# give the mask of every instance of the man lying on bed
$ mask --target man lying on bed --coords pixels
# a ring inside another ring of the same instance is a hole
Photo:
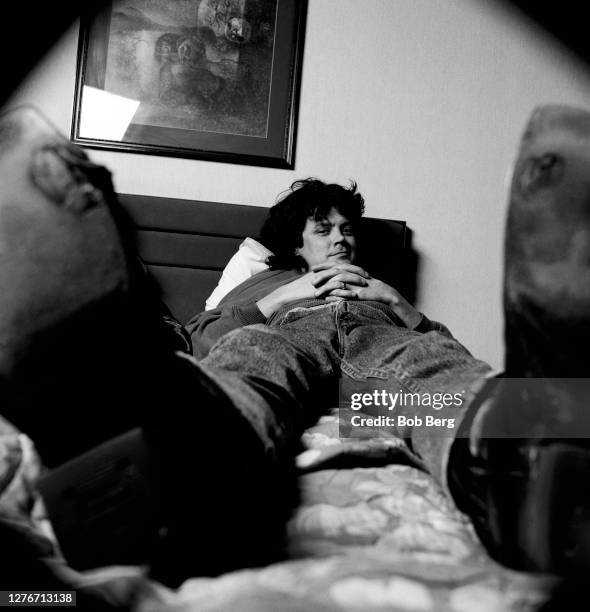
[[[392,287],[373,277],[365,270],[356,265],[358,252],[357,227],[364,210],[364,200],[354,184],[348,188],[310,178],[293,184],[288,194],[270,210],[270,214],[261,231],[262,240],[273,253],[268,259],[269,268],[241,284],[223,298],[218,308],[198,314],[187,326],[192,338],[194,355],[199,358],[205,357],[215,342],[229,331],[247,325],[266,322],[287,306],[291,308],[310,308],[339,300],[352,300],[374,302],[384,305],[398,326],[421,332],[436,330],[451,336],[444,326],[431,322],[419,312]]]
[[[581,443],[557,440],[571,436],[572,426],[583,435],[585,397],[558,381],[543,381],[545,388],[484,384],[491,368],[474,358],[443,327],[424,318],[394,290],[355,265],[355,229],[363,204],[356,191],[310,181],[297,185],[290,198],[302,198],[305,214],[296,222],[279,214],[266,228],[290,228],[266,241],[276,252],[278,267],[236,289],[217,313],[203,315],[190,327],[202,361],[169,350],[157,339],[158,317],[144,304],[146,297],[108,175],[32,111],[18,111],[0,120],[0,283],[0,371],[3,388],[2,413],[31,436],[47,464],[73,456],[107,438],[140,425],[150,457],[154,488],[162,521],[150,560],[156,577],[175,585],[188,576],[264,562],[264,549],[279,545],[268,535],[286,519],[281,505],[290,494],[292,457],[301,433],[339,393],[347,397],[357,389],[459,393],[466,400],[443,411],[457,421],[453,436],[434,435],[423,427],[398,427],[414,454],[471,517],[490,553],[504,563],[525,569],[564,570],[575,524],[579,526],[590,504],[576,482],[588,471],[589,458]],[[506,247],[507,377],[587,376],[590,296],[588,188],[590,114],[580,111],[550,108],[532,117],[514,175]],[[256,289],[257,279],[264,279],[264,292]],[[289,198],[274,211],[289,209]],[[571,483],[557,492],[556,483]]]

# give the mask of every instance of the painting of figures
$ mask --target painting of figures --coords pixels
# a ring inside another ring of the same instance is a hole
[[[109,11],[88,20],[81,37],[78,69],[79,73],[73,138],[83,144],[108,148],[131,148],[142,152],[193,157],[235,155],[242,157],[229,159],[238,163],[261,163],[251,160],[257,157],[272,157],[267,165],[292,166],[296,107],[299,85],[304,7],[300,0],[121,0],[113,2]],[[81,115],[100,112],[108,106],[105,98],[132,102],[133,114],[115,145],[99,133],[84,131],[84,126],[91,124]],[[105,101],[92,106],[90,102],[97,90]],[[283,148],[277,156],[272,148]]]

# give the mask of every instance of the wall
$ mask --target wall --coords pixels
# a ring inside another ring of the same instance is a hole
[[[521,132],[533,107],[549,102],[589,105],[590,72],[559,46],[502,4],[484,0],[309,0],[295,172],[289,171],[148,156],[92,151],[91,156],[111,167],[119,191],[266,206],[296,178],[314,175],[332,182],[355,178],[366,198],[368,215],[405,219],[415,232],[415,245],[421,257],[418,306],[432,317],[445,322],[473,353],[499,367],[502,361],[501,250],[506,197],[506,180]],[[69,133],[74,86],[77,37],[77,28],[72,29],[18,91],[11,103],[27,101],[38,105],[64,132]]]

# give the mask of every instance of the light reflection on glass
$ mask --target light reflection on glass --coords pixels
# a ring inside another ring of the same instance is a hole
[[[80,137],[104,140],[121,141],[139,106],[140,101],[117,95],[93,87],[83,86],[82,107],[79,133]]]

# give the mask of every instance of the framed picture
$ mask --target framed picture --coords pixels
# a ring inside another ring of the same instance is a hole
[[[306,8],[306,0],[122,0],[113,2],[101,13],[83,17],[81,23],[72,131],[72,140],[85,147],[284,168],[294,168],[295,141]]]

